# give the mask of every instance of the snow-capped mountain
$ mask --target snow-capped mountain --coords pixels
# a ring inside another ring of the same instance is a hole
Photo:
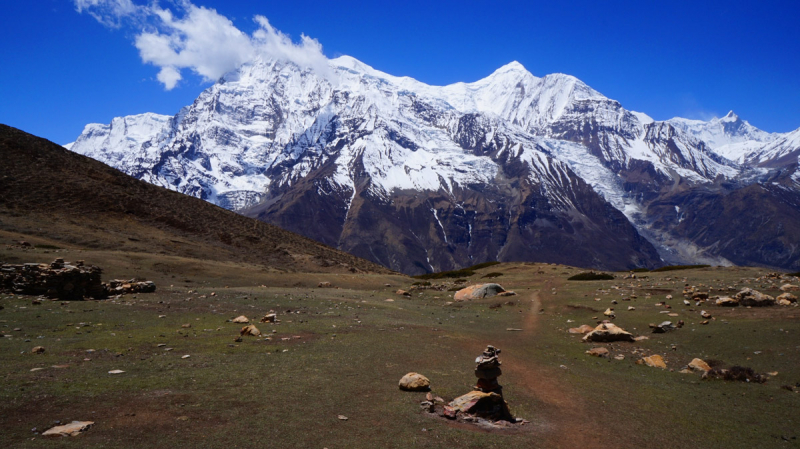
[[[555,74],[537,78],[515,61],[476,82],[433,87],[410,78],[390,76],[347,56],[329,60],[333,75],[322,76],[287,61],[256,60],[230,72],[173,117],[145,114],[114,119],[111,125],[89,124],[70,149],[100,160],[134,176],[276,224],[401,271],[412,273],[453,268],[490,260],[544,260],[617,269],[656,265],[666,260],[727,262],[724,250],[695,244],[692,238],[674,233],[672,223],[652,214],[649,207],[673,193],[760,181],[769,170],[749,171],[725,156],[728,146],[752,141],[780,147],[769,154],[784,153],[795,139],[761,132],[731,114],[710,123],[675,119],[663,123],[624,108],[570,75]]]

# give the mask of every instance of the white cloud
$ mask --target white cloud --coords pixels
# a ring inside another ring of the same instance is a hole
[[[118,28],[123,21],[136,28],[135,46],[144,62],[160,68],[157,78],[168,90],[173,89],[182,78],[182,70],[188,69],[198,74],[206,81],[213,81],[244,63],[260,57],[288,60],[302,67],[313,69],[319,74],[332,80],[333,74],[322,51],[322,46],[318,41],[305,35],[296,43],[288,36],[271,26],[266,18],[259,15],[253,18],[259,27],[251,36],[239,30],[230,20],[213,9],[197,6],[187,1],[177,3],[176,12],[159,6],[156,2],[148,6],[134,4],[129,0],[74,0],[78,12],[87,12],[104,25]]]
[[[121,19],[127,17],[134,16],[141,8],[133,4],[131,0],[74,0],[76,10],[80,13],[85,11],[101,23],[112,28],[119,28],[121,25]]]

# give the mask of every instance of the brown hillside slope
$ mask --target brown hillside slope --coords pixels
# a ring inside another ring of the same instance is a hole
[[[0,230],[46,238],[61,244],[84,248],[165,254],[204,259],[258,263],[280,270],[301,271],[362,271],[388,273],[386,268],[268,224],[236,214],[200,200],[140,181],[92,159],[73,153],[54,143],[0,123]]]

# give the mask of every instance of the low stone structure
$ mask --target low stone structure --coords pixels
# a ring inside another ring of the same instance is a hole
[[[48,264],[28,263],[17,265],[4,264],[0,266],[0,291],[18,294],[44,296],[52,299],[65,300],[82,300],[86,297],[94,299],[104,299],[111,295],[137,293],[148,293],[156,291],[156,285],[153,281],[122,280],[115,279],[105,283],[101,282],[102,269],[96,266],[86,266],[83,261],[78,261],[73,264],[59,258]]]
[[[49,264],[28,263],[19,265],[0,265],[0,290],[17,294],[34,295],[39,295],[54,299],[67,300],[82,300],[85,296],[97,299],[102,299],[108,297],[108,289],[101,281],[102,270],[95,266],[84,266],[82,261],[70,264],[59,258]]]

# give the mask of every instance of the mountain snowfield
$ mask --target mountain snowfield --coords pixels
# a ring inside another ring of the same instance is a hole
[[[385,74],[347,55],[328,61],[335,76],[323,77],[287,61],[259,59],[230,72],[173,117],[149,113],[113,119],[110,125],[89,124],[69,149],[102,161],[138,178],[273,223],[406,273],[444,270],[490,260],[542,260],[616,269],[676,262],[751,263],[774,266],[795,266],[799,257],[788,243],[771,262],[761,241],[755,257],[735,249],[735,239],[703,243],[703,231],[686,224],[686,205],[712,193],[722,197],[750,186],[762,186],[766,195],[796,195],[800,189],[797,162],[800,151],[800,130],[785,134],[765,133],[732,114],[706,122],[676,118],[657,122],[643,113],[629,111],[572,76],[557,73],[538,78],[514,61],[480,81],[433,87],[413,79]]]

